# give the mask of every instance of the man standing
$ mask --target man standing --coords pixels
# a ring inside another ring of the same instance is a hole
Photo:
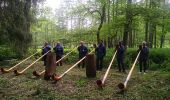
[[[82,42],[81,40],[80,45],[78,48],[79,55],[79,59],[81,59],[85,56],[87,55],[88,51],[87,47],[85,46],[83,40]],[[85,58],[82,62],[82,68],[84,68],[85,64]],[[79,68],[81,64],[78,64],[78,66]]]
[[[117,55],[117,60],[119,72],[123,71],[124,73],[125,71],[124,61],[125,55],[125,48],[122,43],[123,42],[119,42],[117,46],[116,45]]]
[[[95,49],[96,55],[96,64],[97,70],[100,70],[101,71],[103,67],[103,59],[106,54],[106,48],[103,43],[103,41],[99,41],[101,42],[99,43],[97,48]]]
[[[64,52],[63,48],[59,42],[58,42],[54,49],[54,50],[56,54],[56,61],[57,61],[62,58],[62,57],[64,53]],[[57,66],[62,66],[62,61],[61,61],[57,63]]]
[[[42,49],[42,55],[43,55],[49,51],[50,49],[51,51],[51,46],[46,42],[45,41],[44,47]],[[46,54],[43,58],[44,64],[45,67],[46,65],[46,60],[47,56]]]
[[[138,51],[141,51],[139,58],[140,74],[142,72],[142,68],[143,70],[145,75],[146,70],[148,57],[149,55],[149,49],[146,45],[146,43],[147,42],[143,41],[141,46],[140,46]]]

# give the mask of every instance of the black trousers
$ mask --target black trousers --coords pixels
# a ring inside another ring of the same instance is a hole
[[[120,73],[122,71],[125,72],[124,59],[123,58],[121,59],[117,59],[118,67]]]
[[[142,72],[142,68],[144,72],[146,72],[147,64],[147,60],[139,60],[140,72]]]
[[[102,70],[103,66],[103,57],[97,57],[96,60],[96,64],[97,70]]]
[[[62,56],[56,55],[56,61],[57,61],[62,58]],[[58,66],[62,66],[62,61],[63,60],[59,61],[56,65]]]
[[[83,69],[85,66],[85,59],[81,61],[78,65],[79,69],[80,67],[81,65]],[[83,57],[79,57],[79,60],[83,58],[84,56]]]
[[[44,56],[43,58],[44,66],[46,66],[46,64],[47,60],[46,62],[47,56]]]

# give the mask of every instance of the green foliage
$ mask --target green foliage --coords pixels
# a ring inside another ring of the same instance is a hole
[[[76,86],[79,87],[84,87],[87,83],[88,82],[84,79],[81,79],[76,81]]]
[[[1,78],[0,79],[0,87],[9,88],[7,87],[11,87],[9,85],[9,81],[5,79]],[[1,89],[2,88],[0,88],[0,89]]]
[[[165,48],[163,49],[150,49],[150,51],[148,63],[149,64],[148,66],[150,70],[156,70],[160,69],[169,71],[170,67],[169,64],[170,66],[170,58],[169,60],[170,56],[169,51],[170,49]],[[131,48],[127,49],[127,50],[125,58],[125,66],[128,68],[130,68],[134,61],[137,55],[137,49],[132,49]],[[105,58],[104,59],[104,67],[108,67],[109,64],[111,60],[114,53],[114,50],[112,49],[107,49],[107,53]],[[113,65],[114,68],[117,68],[117,62],[115,58]]]
[[[5,45],[1,45],[0,48],[0,61],[6,60],[14,58],[18,58],[20,56],[16,54],[18,53],[13,52],[13,50],[9,47]]]
[[[35,17],[33,13],[34,7],[36,7],[37,2],[41,2],[38,0],[1,0],[0,5],[2,5],[0,8],[1,13],[0,18],[0,35],[2,36],[0,39],[0,44],[4,44],[10,46],[13,51],[19,55],[22,56],[26,53],[29,46],[32,40],[32,36],[30,33],[30,25],[33,21],[34,17]]]
[[[37,89],[34,95],[33,93],[33,96],[41,97],[41,99],[48,100],[55,100],[55,94],[52,92],[50,90],[38,87],[37,88]]]

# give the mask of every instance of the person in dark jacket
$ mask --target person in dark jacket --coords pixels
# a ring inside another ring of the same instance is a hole
[[[103,59],[106,54],[106,48],[103,43],[103,41],[99,41],[101,42],[99,43],[95,50],[96,54],[96,64],[97,70],[100,70],[101,71],[103,67]]]
[[[79,56],[79,60],[83,58],[83,57],[87,55],[88,51],[87,47],[85,46],[83,40],[82,42],[81,40],[80,45],[78,48]],[[85,58],[82,62],[82,67],[83,69],[85,65]],[[81,64],[78,64],[79,69]]]
[[[42,55],[43,55],[49,51],[50,49],[51,51],[51,47],[46,41],[42,49]],[[47,56],[46,54],[43,58],[44,64],[45,67],[46,65],[46,60]]]
[[[139,56],[139,60],[138,58],[139,61],[140,71],[141,73],[143,68],[144,73],[145,74],[147,66],[147,64],[149,53],[149,49],[146,45],[146,43],[147,42],[143,41],[142,45],[139,46],[138,52],[141,51],[141,52]]]
[[[123,42],[119,42],[117,46],[116,47],[117,53],[117,57],[118,69],[120,73],[122,71],[125,72],[124,60],[125,56],[125,48],[122,43]]]
[[[64,53],[64,52],[63,48],[59,42],[58,42],[54,49],[54,50],[56,54],[56,61],[57,61],[62,58],[62,57]],[[62,66],[62,61],[61,61],[57,63],[57,66],[60,66],[58,65]]]

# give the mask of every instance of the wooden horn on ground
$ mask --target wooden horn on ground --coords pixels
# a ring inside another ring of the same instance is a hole
[[[85,56],[77,62],[66,71],[62,74],[59,76],[53,75],[53,80],[57,81],[62,80],[60,79],[64,76],[72,69],[76,66],[87,57]],[[90,54],[96,49],[94,49],[88,54]]]
[[[21,75],[22,74],[28,69],[32,66],[43,57],[51,51],[50,49],[49,51],[40,57],[32,63],[27,67],[21,71],[19,72],[18,70],[14,70],[14,74],[17,75]]]
[[[29,59],[33,56],[35,55],[40,51],[37,52],[26,58],[17,64],[12,67],[8,69],[1,68],[1,72],[3,73],[7,73],[11,71],[12,69],[16,68],[16,67],[24,62]]]
[[[130,70],[130,72],[129,72],[127,77],[124,83],[120,83],[118,84],[118,88],[122,90],[125,90],[127,86],[127,82],[128,82],[131,76],[133,70],[136,64],[138,59],[141,52],[140,50],[139,52]]]
[[[96,82],[98,86],[98,87],[102,88],[104,84],[109,72],[113,62],[117,53],[117,49],[113,56],[108,68],[102,80],[97,80]]]
[[[55,63],[58,63],[59,62],[69,55],[76,49],[77,49],[78,46],[71,51],[65,55],[60,59]],[[33,74],[35,76],[40,77],[45,71],[44,69],[43,71],[39,73],[40,72],[34,71]]]

